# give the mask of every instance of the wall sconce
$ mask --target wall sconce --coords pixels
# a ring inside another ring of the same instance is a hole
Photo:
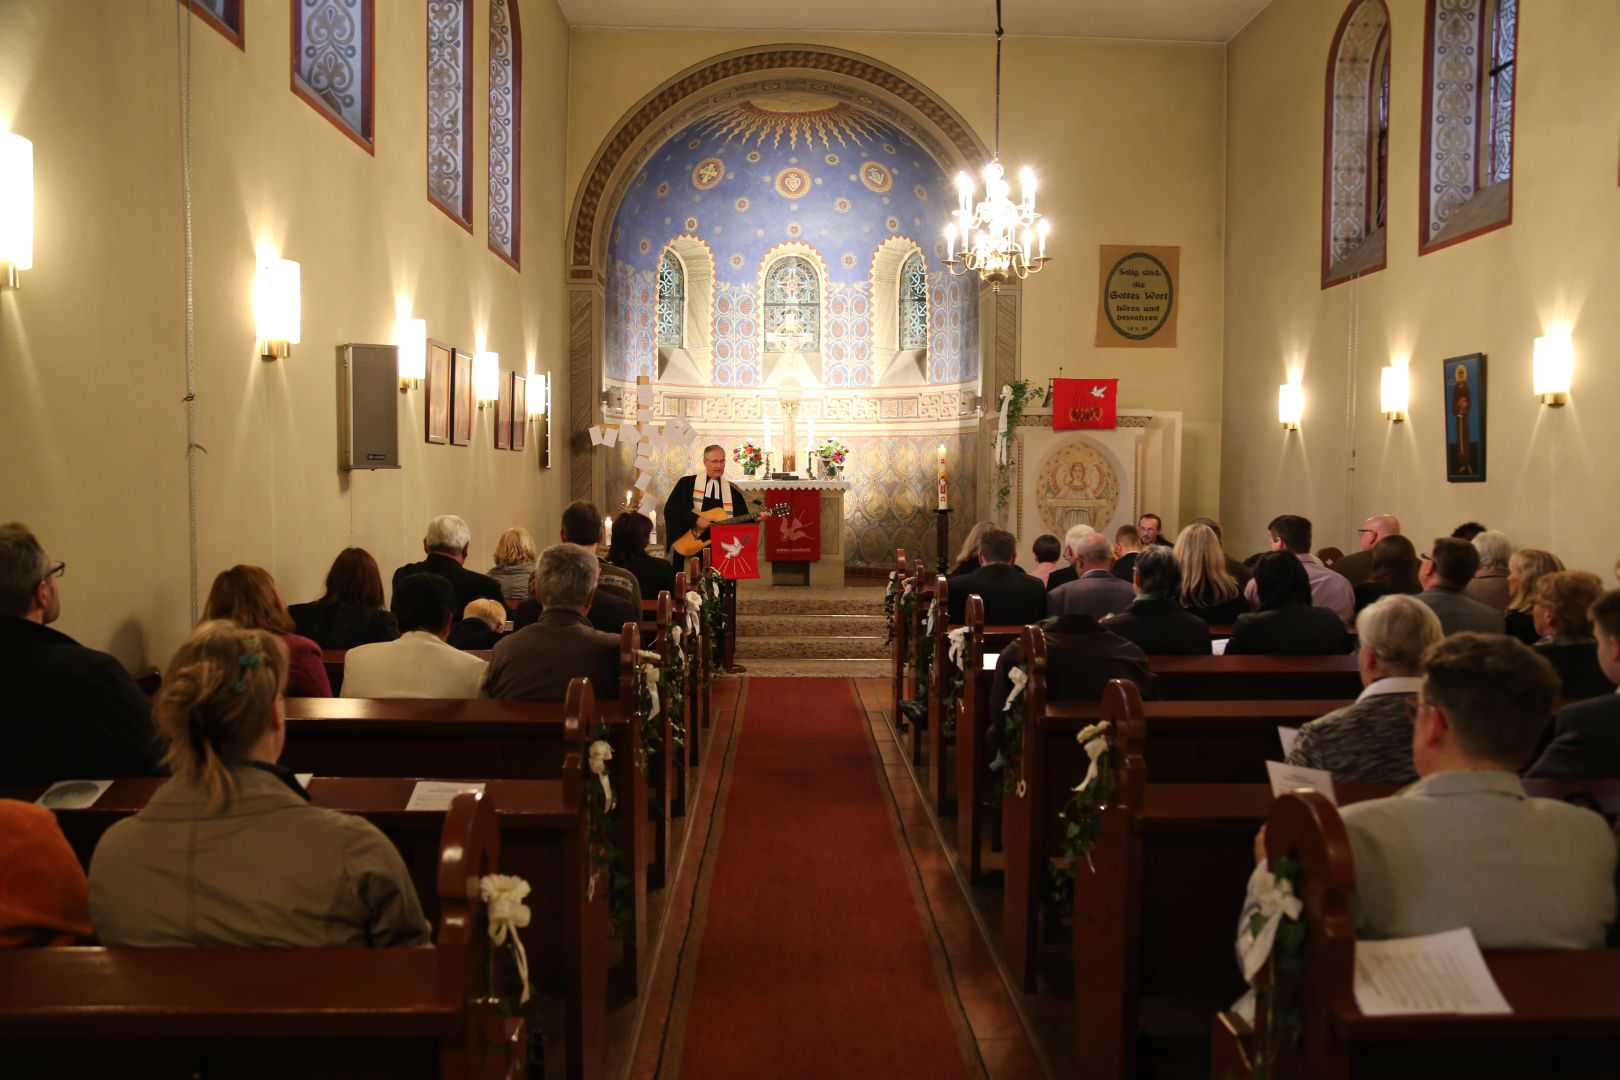
[[[551,449],[552,377],[550,373],[539,374],[531,372],[530,378],[531,382],[527,398],[529,418],[536,422],[536,440],[539,445],[539,464],[541,469],[551,468]]]
[[[499,355],[494,352],[479,352],[475,357],[473,369],[473,380],[474,394],[481,409],[498,398],[500,378]]]
[[[1535,338],[1533,356],[1533,389],[1543,404],[1558,407],[1567,404],[1572,377],[1573,351],[1571,335],[1565,331]]]
[[[420,384],[426,373],[426,346],[427,328],[425,319],[403,316],[396,321],[395,342],[399,351],[398,371],[401,393]]]
[[[14,133],[0,134],[0,289],[16,289],[20,287],[19,272],[33,267],[33,226],[34,210],[33,147],[29,140]]]
[[[1299,429],[1304,403],[1302,384],[1292,382],[1280,384],[1278,400],[1278,418],[1285,430],[1293,431]]]
[[[1410,382],[1408,365],[1404,363],[1392,363],[1381,370],[1381,410],[1388,421],[1399,422],[1408,419],[1408,413]]]
[[[256,319],[262,359],[271,360],[290,357],[290,347],[301,341],[301,274],[299,262],[283,259],[262,259],[259,265],[255,293]]]

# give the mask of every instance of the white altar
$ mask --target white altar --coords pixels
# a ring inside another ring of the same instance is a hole
[[[844,581],[845,556],[844,545],[844,498],[851,485],[848,481],[835,479],[793,480],[745,479],[735,482],[749,500],[750,507],[763,500],[765,491],[815,491],[820,493],[820,561],[767,562],[765,558],[766,529],[791,527],[791,521],[786,518],[762,517],[759,538],[758,561],[762,575],[757,579],[742,580],[739,584],[744,588],[774,585],[843,587]]]

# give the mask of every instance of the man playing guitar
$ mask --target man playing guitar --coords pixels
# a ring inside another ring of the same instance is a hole
[[[745,517],[749,512],[745,496],[738,487],[724,479],[726,452],[719,444],[711,444],[703,450],[704,474],[701,479],[696,475],[682,476],[673,486],[664,506],[664,512],[670,555],[679,568],[683,567],[686,557],[675,550],[675,541],[690,532],[706,540],[710,522],[699,517],[703,512],[730,507],[730,516]]]

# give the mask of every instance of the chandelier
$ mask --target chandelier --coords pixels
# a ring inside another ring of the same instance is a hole
[[[975,203],[975,185],[966,171],[957,174],[956,183],[960,202],[945,230],[947,245],[947,266],[956,277],[974,270],[998,292],[1002,283],[1014,277],[1022,279],[1040,271],[1049,260],[1044,251],[1050,224],[1035,209],[1036,181],[1033,171],[1026,166],[1019,171],[1020,197],[1016,204],[1010,198],[1011,188],[999,159],[1001,53],[1004,31],[1001,22],[1001,2],[996,0],[995,139],[993,159],[983,168],[984,198]]]

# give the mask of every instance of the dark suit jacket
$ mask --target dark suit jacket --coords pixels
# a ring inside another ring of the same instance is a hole
[[[1507,611],[1504,616],[1504,633],[1532,646],[1540,639],[1541,635],[1535,628],[1532,612],[1527,611]]]
[[[1106,684],[1114,677],[1136,682],[1144,698],[1156,697],[1155,685],[1146,654],[1135,644],[1111,632],[1088,614],[1045,619],[1040,624],[1046,632],[1048,650],[1047,695],[1050,701],[1097,700]],[[1003,710],[1010,687],[1007,671],[1022,661],[1021,643],[1014,641],[999,656],[992,684],[992,716]]]
[[[504,595],[500,583],[487,575],[467,569],[450,556],[435,552],[429,554],[425,560],[400,567],[393,575],[392,584],[394,591],[403,577],[416,573],[433,573],[445,578],[451,584],[455,594],[454,612],[458,615],[465,610],[467,604],[477,599],[488,598],[504,605]]]
[[[1133,570],[1140,552],[1133,551],[1121,556],[1113,565],[1112,572],[1115,576],[1128,583],[1133,582]]]
[[[161,743],[153,728],[148,700],[115,657],[83,646],[67,635],[25,619],[0,616],[0,683],[6,690],[0,709],[0,784],[46,783],[66,779],[99,779],[160,774]]]
[[[686,556],[679,556],[674,549],[674,541],[692,530],[696,520],[692,505],[694,487],[697,480],[696,474],[689,474],[676,481],[664,505],[664,524],[666,531],[666,546],[672,562],[679,562],[679,568],[684,568]],[[746,516],[750,511],[746,498],[740,488],[728,481],[723,481],[730,490],[731,516]],[[721,507],[724,503],[706,496],[703,503],[703,511]]]
[[[1190,607],[1185,609],[1209,625],[1230,626],[1250,610],[1241,590],[1234,598],[1221,604],[1205,607]]]
[[[1556,777],[1587,778],[1620,777],[1620,695],[1610,693],[1600,697],[1570,705],[1560,710],[1555,719],[1553,739],[1541,756],[1524,774],[1531,778]]]
[[[361,604],[346,602],[322,606],[315,602],[289,606],[298,634],[314,641],[324,649],[345,650],[366,644],[391,641],[398,638],[397,621],[391,612],[367,607]]]
[[[980,569],[981,565],[980,561],[976,555],[970,555],[949,570],[948,577],[954,578],[968,575]]]
[[[500,631],[493,629],[482,618],[470,617],[461,620],[452,627],[446,642],[455,649],[467,651],[476,651],[493,649],[502,636]]]
[[[1100,619],[1124,610],[1133,600],[1135,595],[1132,586],[1120,580],[1107,570],[1092,570],[1083,574],[1075,581],[1048,592],[1046,598],[1046,610],[1049,615],[1089,614]]]
[[[493,651],[484,685],[485,694],[492,698],[559,702],[565,699],[569,681],[578,675],[590,678],[597,699],[618,698],[619,636],[596,630],[578,612],[561,609],[543,612],[535,623],[504,638]]]
[[[643,600],[656,600],[661,591],[669,590],[673,593],[675,582],[676,568],[671,561],[644,554],[630,558],[622,568],[633,574],[638,582]]]
[[[1598,663],[1595,642],[1539,645],[1533,646],[1537,652],[1550,661],[1558,672],[1562,682],[1561,696],[1565,698],[1588,698],[1614,694],[1614,684],[1610,683]]]
[[[1036,622],[1045,617],[1047,593],[1040,580],[1009,564],[988,564],[968,574],[949,579],[948,617],[951,623],[962,623],[968,594],[978,594],[983,602],[986,625],[1016,625]]]
[[[1338,562],[1334,569],[1349,580],[1356,587],[1368,582],[1372,571],[1372,553],[1369,548],[1350,553]]]
[[[1054,570],[1048,575],[1046,586],[1048,593],[1065,584],[1078,580],[1079,575],[1074,566],[1071,564]]]
[[[1148,656],[1177,654],[1188,655],[1209,654],[1212,649],[1212,637],[1207,622],[1183,609],[1172,600],[1140,595],[1122,612],[1103,621],[1103,628],[1134,643]]]
[[[1244,614],[1237,619],[1225,651],[1227,655],[1250,654],[1291,655],[1335,655],[1348,653],[1352,644],[1342,619],[1330,609],[1297,604],[1267,611]]]
[[[625,622],[640,622],[640,612],[632,610],[630,603],[617,593],[597,591],[594,595],[587,618],[591,626],[598,630],[618,636]],[[536,597],[519,605],[513,615],[514,631],[523,629],[537,622],[544,609]]]

